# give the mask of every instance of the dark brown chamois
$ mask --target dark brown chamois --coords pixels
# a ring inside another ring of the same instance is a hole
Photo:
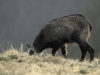
[[[79,14],[75,14],[73,15],[65,16],[51,21],[45,25],[44,26],[41,30],[39,34],[36,37],[33,43],[34,52],[35,51],[39,53],[43,51],[44,49],[48,48],[52,48],[52,55],[55,56],[56,51],[60,48],[61,48],[63,56],[66,58],[67,58],[65,47],[66,42],[67,43],[71,43],[76,42],[79,46],[82,53],[82,55],[80,61],[83,61],[85,57],[87,52],[89,52],[90,56],[90,60],[91,62],[94,58],[94,54],[95,52],[93,48],[89,45],[88,40],[89,37],[91,32],[92,27],[91,24],[83,15]]]

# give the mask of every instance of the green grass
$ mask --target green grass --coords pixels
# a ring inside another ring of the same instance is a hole
[[[90,63],[90,62],[86,60],[80,63],[79,60],[71,59],[65,59],[59,56],[55,57],[53,57],[50,55],[44,56],[46,57],[34,56],[30,56],[25,52],[19,52],[19,50],[17,50],[17,49],[13,47],[13,48],[6,49],[8,50],[5,52],[0,54],[0,75],[100,75],[100,61],[99,57],[98,60],[96,57],[94,61]]]
[[[4,57],[1,56],[0,59],[0,61],[4,61],[8,62],[10,60],[8,58]]]

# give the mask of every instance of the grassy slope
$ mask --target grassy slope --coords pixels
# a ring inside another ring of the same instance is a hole
[[[92,62],[90,63],[87,61],[85,61],[81,63],[77,60],[73,59],[65,59],[61,57],[55,57],[55,58],[49,55],[44,57],[34,56],[30,56],[26,53],[22,53],[18,51],[14,48],[10,48],[12,49],[8,49],[5,53],[0,54],[0,75],[100,75],[100,59],[96,59]]]

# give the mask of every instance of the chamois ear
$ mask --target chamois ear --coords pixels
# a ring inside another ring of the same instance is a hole
[[[26,44],[28,48],[30,48],[30,44]]]
[[[34,49],[30,47],[32,46],[30,44],[26,44],[28,48],[28,54],[31,55],[29,56],[34,55]]]

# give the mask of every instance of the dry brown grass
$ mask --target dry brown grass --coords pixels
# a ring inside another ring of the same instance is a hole
[[[49,55],[48,55],[44,57],[36,56],[30,56],[26,53],[24,52],[20,52],[15,48],[11,47],[13,48],[9,48],[6,52],[0,54],[0,75],[100,75],[100,59],[95,58],[95,60],[94,61],[90,63],[90,62],[85,60],[85,61],[81,63],[77,60],[73,59],[65,59],[61,57],[58,56],[56,57],[55,58]]]

